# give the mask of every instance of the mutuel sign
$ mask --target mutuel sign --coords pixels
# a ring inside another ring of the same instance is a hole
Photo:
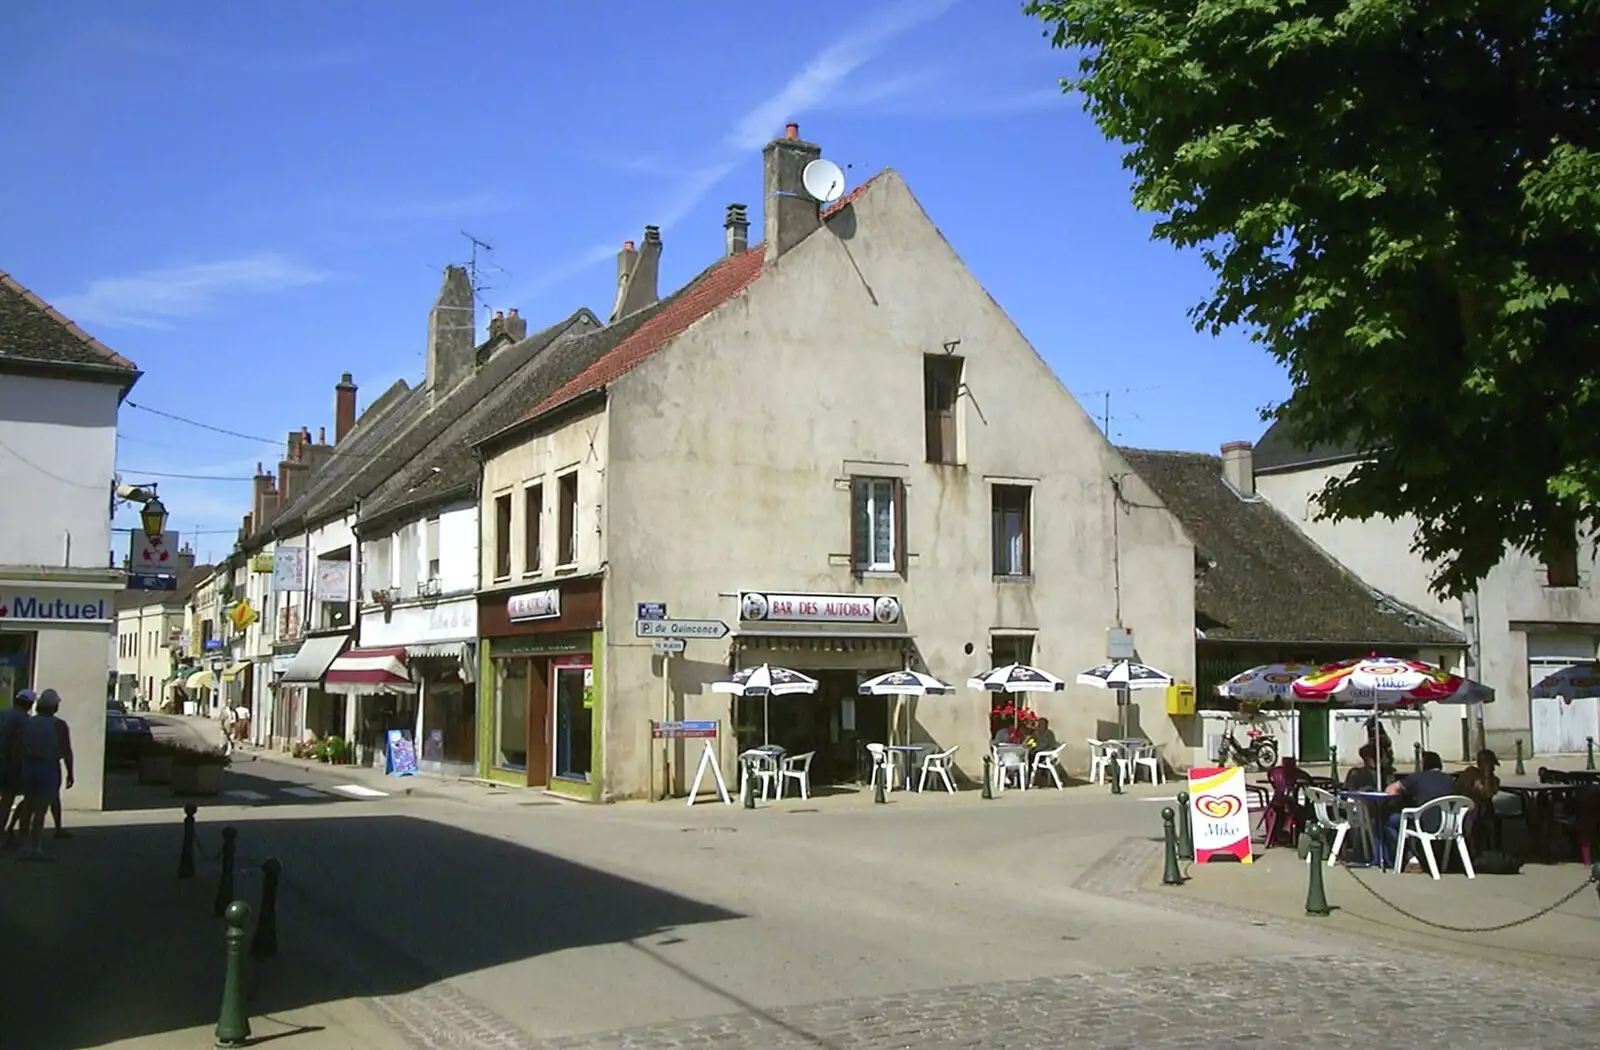
[[[111,621],[110,599],[102,596],[87,600],[82,596],[43,592],[22,592],[14,593],[0,592],[0,621],[44,622],[55,621],[107,623]]]

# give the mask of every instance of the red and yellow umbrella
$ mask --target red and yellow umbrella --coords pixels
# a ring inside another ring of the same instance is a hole
[[[1424,703],[1467,703],[1493,700],[1492,690],[1423,661],[1374,655],[1326,665],[1296,680],[1291,687],[1294,696],[1303,700],[1338,700],[1374,706],[1411,706]]]

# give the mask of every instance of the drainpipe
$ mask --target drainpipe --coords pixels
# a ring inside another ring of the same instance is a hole
[[[1481,645],[1481,631],[1479,617],[1479,595],[1475,588],[1461,598],[1463,620],[1468,640],[1467,663],[1467,677],[1475,681],[1482,682]],[[1469,739],[1470,754],[1462,757],[1470,762],[1486,745],[1486,735],[1484,723],[1484,705],[1480,702],[1473,704],[1470,712]]]

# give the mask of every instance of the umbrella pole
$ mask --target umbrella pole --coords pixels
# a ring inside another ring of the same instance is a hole
[[[769,707],[770,693],[763,693],[763,746],[770,745],[770,716]]]

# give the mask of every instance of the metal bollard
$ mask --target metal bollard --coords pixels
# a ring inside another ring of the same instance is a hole
[[[1596,771],[1595,752],[1595,740],[1593,736],[1586,738],[1586,763],[1585,767],[1586,771]]]
[[[1192,859],[1194,851],[1192,829],[1191,798],[1187,791],[1181,791],[1177,794],[1178,810],[1178,851],[1183,857]]]
[[[1421,772],[1423,767],[1423,746],[1419,741],[1413,744],[1414,756],[1414,772]]]
[[[981,795],[983,799],[994,799],[993,782],[993,764],[992,755],[986,751],[983,757],[983,779]]]
[[[1325,860],[1325,829],[1319,825],[1313,827],[1308,833],[1310,841],[1308,891],[1306,906],[1306,915],[1311,916],[1324,917],[1332,913],[1326,897],[1323,874],[1323,867]]]
[[[214,902],[214,915],[222,918],[233,899],[237,831],[233,826],[225,826],[222,830],[221,869],[217,892]]]
[[[1336,746],[1330,744],[1329,748],[1330,770],[1330,778],[1337,782],[1339,780],[1338,765],[1338,750]]]
[[[755,792],[755,778],[752,770],[747,763],[743,775],[742,805],[746,809],[756,809]]]
[[[214,1046],[223,1048],[243,1046],[248,1043],[251,1033],[245,1002],[243,974],[246,932],[251,912],[249,905],[243,901],[233,901],[225,908],[224,917],[227,924],[226,944],[225,980],[219,1017],[214,1034]]]
[[[276,900],[282,864],[275,858],[269,858],[260,865],[263,876],[260,905],[255,932],[251,944],[251,954],[255,959],[276,957],[278,945],[276,930]]]
[[[1121,759],[1114,755],[1109,762],[1109,767],[1111,775],[1111,794],[1116,795],[1124,794],[1121,781]]]
[[[1178,862],[1174,809],[1169,806],[1162,809],[1164,853],[1163,885],[1181,885],[1183,881]]]
[[[1519,737],[1515,742],[1515,774],[1519,776],[1525,775],[1526,771],[1524,763],[1523,744]]]
[[[192,879],[195,875],[196,819],[197,808],[193,803],[184,806],[183,838],[177,875],[178,879]]]
[[[875,765],[873,800],[874,804],[886,804],[886,782],[891,770],[887,762],[880,762]]]

